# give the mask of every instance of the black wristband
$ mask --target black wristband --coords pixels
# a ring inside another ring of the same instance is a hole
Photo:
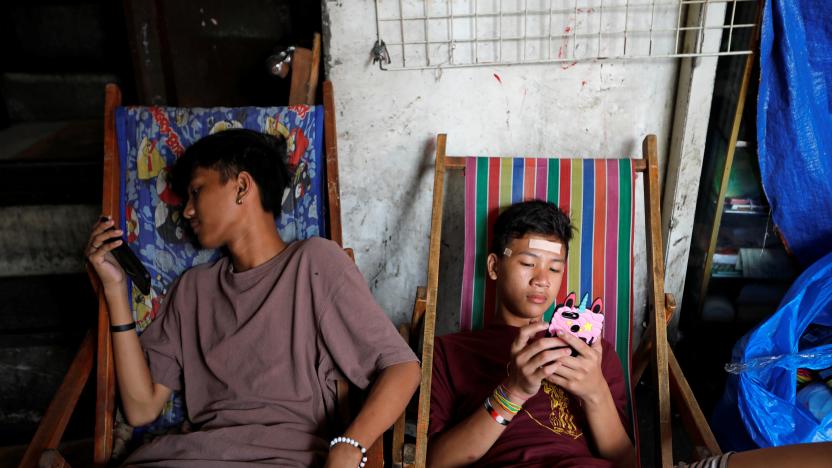
[[[136,322],[131,322],[131,323],[120,325],[111,325],[110,328],[110,332],[113,333],[123,332],[125,331],[134,330],[136,327]]]

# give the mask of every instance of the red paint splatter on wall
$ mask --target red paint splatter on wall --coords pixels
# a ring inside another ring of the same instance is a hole
[[[494,77],[498,82],[498,83],[502,84],[502,82],[500,76],[498,74],[494,73],[493,75]]]

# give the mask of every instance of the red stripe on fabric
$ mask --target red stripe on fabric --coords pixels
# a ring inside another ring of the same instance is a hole
[[[548,161],[544,158],[538,158],[536,164],[536,198],[540,200],[546,200],[547,196],[548,166]]]
[[[490,250],[492,241],[494,225],[499,214],[500,186],[500,172],[501,162],[499,158],[489,158],[489,170],[488,193],[487,249]],[[486,276],[485,299],[484,303],[483,320],[483,325],[486,326],[493,321],[496,304],[496,294],[494,282]]]
[[[475,222],[476,214],[476,190],[477,158],[469,156],[466,160],[465,193],[465,238],[461,308],[463,312],[460,318],[460,329],[465,330],[471,330],[471,313],[473,300],[475,256],[476,244]]]
[[[560,178],[558,204],[559,208],[571,218],[570,206],[571,194],[571,160],[567,159],[560,160],[559,179]],[[563,278],[558,296],[558,300],[565,299],[567,292],[567,265],[565,262],[564,267]]]
[[[605,161],[594,161],[595,188],[594,205],[595,210],[593,228],[593,270],[592,274],[593,278],[592,285],[593,297],[603,297],[604,289],[605,261],[605,257],[606,201],[605,197],[606,193],[606,166]]]
[[[610,320],[606,321],[604,336],[606,340],[616,346],[617,326],[617,270],[618,242],[617,233],[619,222],[619,166],[617,160],[606,160],[607,187],[605,204],[607,205],[606,236],[604,304],[606,311],[612,311],[612,316],[607,316]]]
[[[535,197],[535,178],[536,158],[528,158],[524,160],[524,195],[523,197],[524,201],[533,200]]]

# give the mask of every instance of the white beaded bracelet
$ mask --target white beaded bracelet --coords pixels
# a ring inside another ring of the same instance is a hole
[[[340,443],[343,443],[351,445],[360,450],[362,456],[361,460],[358,465],[359,468],[364,468],[367,461],[366,453],[367,451],[359,442],[352,438],[343,436],[339,436],[334,438],[330,443],[330,450],[336,445]]]

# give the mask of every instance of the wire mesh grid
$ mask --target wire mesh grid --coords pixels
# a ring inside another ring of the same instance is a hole
[[[754,30],[759,0],[375,0],[378,39],[386,45],[390,60],[388,69],[416,69],[620,59],[651,58],[673,58],[751,54],[749,38]]]

